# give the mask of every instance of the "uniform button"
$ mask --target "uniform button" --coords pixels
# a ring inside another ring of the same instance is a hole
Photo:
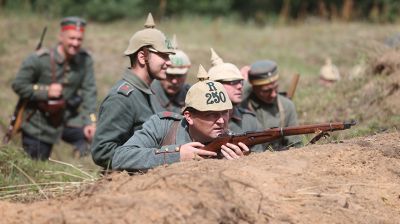
[[[156,150],[156,153],[159,153],[159,150]]]
[[[168,148],[165,148],[165,151],[168,152]]]
[[[178,146],[177,148],[176,146],[175,151],[178,152],[180,151]]]

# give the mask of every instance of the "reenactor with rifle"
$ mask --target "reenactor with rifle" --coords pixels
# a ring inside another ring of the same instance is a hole
[[[167,111],[171,111],[176,113],[180,113],[184,103],[187,92],[190,87],[190,84],[185,83],[191,64],[190,60],[187,54],[183,51],[178,49],[178,45],[175,34],[173,38],[172,45],[175,50],[175,54],[170,56],[171,64],[166,71],[166,80],[154,80],[151,85],[152,90],[153,90],[156,97],[159,101],[162,107]]]
[[[67,17],[60,22],[61,28],[58,38],[59,42],[54,48],[48,49],[40,47],[23,62],[12,85],[13,90],[19,95],[20,99],[19,105],[25,105],[19,108],[19,114],[22,114],[21,118],[22,142],[24,150],[34,159],[46,160],[50,157],[53,145],[59,140],[64,130],[63,138],[77,147],[83,147],[79,151],[85,151],[85,140],[92,138],[96,129],[96,118],[95,114],[96,106],[96,87],[93,69],[93,61],[88,52],[81,47],[83,40],[86,23],[83,19],[76,17]],[[64,127],[68,121],[78,116],[81,118],[83,123],[83,127]],[[77,111],[79,106],[80,111]]]
[[[225,134],[228,130],[228,126],[229,112],[232,108],[232,104],[225,89],[221,83],[208,80],[208,74],[201,65],[198,74],[199,82],[195,83],[189,90],[186,97],[182,115],[171,112],[162,112],[152,116],[148,121],[143,124],[143,128],[135,133],[124,145],[116,148],[112,163],[112,168],[117,170],[140,171],[150,169],[165,164],[169,164],[181,161],[194,160],[202,159],[202,157],[213,157],[218,156],[216,152],[209,151],[201,149],[206,144],[221,135]],[[220,147],[220,156],[229,159],[237,159],[243,156],[247,152],[249,152],[249,148],[242,143],[234,144],[226,143]]]
[[[233,105],[233,108],[230,112],[229,127],[229,131],[233,133],[242,133],[250,131],[257,131],[263,129],[261,125],[258,121],[254,113],[240,106],[241,101],[242,103],[243,87],[244,79],[240,71],[234,64],[225,62],[219,57],[215,51],[211,47],[211,62],[213,66],[209,69],[208,73],[211,80],[221,83],[224,87]],[[262,145],[257,145],[250,150],[259,152],[263,151]]]
[[[254,112],[258,120],[265,130],[266,129],[277,127],[289,127],[298,125],[297,116],[295,106],[291,100],[283,95],[279,94],[279,78],[278,67],[275,61],[267,60],[261,60],[251,64],[248,76],[248,80],[252,87],[252,91],[249,97],[243,101],[242,106]],[[291,136],[287,137],[282,137],[282,138],[269,143],[268,148],[275,150],[283,150],[293,146],[297,147],[302,145],[302,141],[300,136]]]
[[[143,128],[133,134],[125,144],[116,148],[111,167],[116,170],[143,171],[159,166],[183,161],[200,160],[207,158],[223,158],[231,160],[240,158],[250,153],[249,147],[259,144],[268,143],[286,136],[290,136],[313,133],[317,134],[311,143],[315,143],[319,138],[329,135],[329,132],[348,129],[355,125],[355,121],[347,122],[338,122],[322,124],[307,125],[284,128],[275,128],[258,131],[252,131],[236,134],[229,133],[228,122],[232,104],[225,89],[221,83],[209,80],[209,76],[201,65],[197,76],[199,81],[190,88],[186,96],[182,115],[167,111],[161,112],[152,116],[143,124]]]
[[[145,28],[134,33],[130,40],[127,48],[124,53],[130,60],[130,67],[126,69],[121,80],[118,81],[111,89],[101,104],[99,111],[99,119],[97,129],[91,149],[93,159],[96,164],[105,168],[111,167],[111,162],[116,148],[122,145],[136,132],[142,128],[142,124],[152,115],[158,112],[164,111],[159,102],[155,97],[150,87],[154,79],[160,80],[166,78],[166,71],[170,64],[169,54],[175,54],[170,42],[161,31],[155,28],[153,17],[149,14],[145,24]]]

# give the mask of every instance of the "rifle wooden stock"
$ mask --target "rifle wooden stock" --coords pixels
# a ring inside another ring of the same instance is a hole
[[[298,74],[294,74],[292,78],[291,83],[286,95],[289,99],[292,99],[296,90],[297,85],[300,77],[300,74],[296,73]]]
[[[22,122],[23,117],[23,113],[27,105],[28,101],[26,100],[22,100],[20,99],[17,104],[14,110],[14,112],[10,120],[7,132],[3,138],[3,141],[2,139],[3,144],[7,144],[12,138],[14,136],[20,131],[20,129]]]
[[[348,129],[357,123],[353,121],[348,122],[339,122],[305,125],[295,126],[283,128],[274,128],[263,130],[265,131],[248,132],[241,134],[226,135],[218,137],[210,143],[206,145],[203,149],[208,151],[212,151],[216,152],[220,151],[222,145],[224,145],[227,143],[238,144],[240,141],[250,147],[254,145],[271,142],[285,136],[299,135],[306,134],[326,132],[331,132],[335,131]]]

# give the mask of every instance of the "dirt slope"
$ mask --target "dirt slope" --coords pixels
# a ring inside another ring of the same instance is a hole
[[[281,152],[269,152],[251,155],[239,161],[222,161],[210,160],[187,162],[159,168],[142,175],[130,176],[124,173],[115,174],[103,179],[72,196],[29,204],[19,204],[7,202],[0,202],[0,223],[400,223],[400,132],[394,132],[347,140],[342,143],[307,146],[303,148]]]

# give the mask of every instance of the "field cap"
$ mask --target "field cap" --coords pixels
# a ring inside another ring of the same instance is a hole
[[[259,85],[263,85],[271,83],[277,80],[278,80],[279,76],[276,62],[275,62],[271,60],[261,60],[253,63],[250,67],[248,78],[251,85],[255,86]]]
[[[173,48],[175,52],[175,54],[169,56],[171,63],[171,65],[167,68],[166,73],[169,74],[179,75],[183,75],[187,74],[188,71],[191,66],[191,62],[189,58],[186,53],[181,50],[178,49],[178,44],[177,40],[176,35],[174,35],[171,43]]]
[[[82,32],[84,32],[84,29],[86,25],[86,21],[84,19],[77,17],[71,16],[73,17],[66,17],[62,19],[60,23],[61,29],[63,31],[70,30],[74,30]]]
[[[209,70],[208,73],[210,77],[211,80],[218,81],[229,81],[242,80],[244,79],[239,69],[234,65],[230,63],[224,63],[222,59],[216,53],[213,48],[210,49],[211,53],[211,60],[212,66]]]
[[[332,62],[330,58],[327,58],[325,62],[325,64],[320,70],[320,77],[323,79],[331,81],[337,81],[341,79],[340,74],[338,69]]]
[[[193,85],[191,87],[188,91],[185,100],[185,106],[182,111],[184,111],[188,108],[191,107],[199,111],[222,111],[232,109],[232,104],[225,89],[221,83],[212,81],[208,79],[208,75],[204,68],[200,64],[197,78],[198,76],[199,81]]]
[[[170,42],[161,31],[155,28],[155,24],[151,13],[149,13],[146,21],[144,25],[145,29],[138,31],[130,38],[128,47],[124,52],[125,55],[130,55],[135,53],[141,48],[145,46],[149,46],[152,51],[164,53],[169,54],[174,54],[174,51]]]

